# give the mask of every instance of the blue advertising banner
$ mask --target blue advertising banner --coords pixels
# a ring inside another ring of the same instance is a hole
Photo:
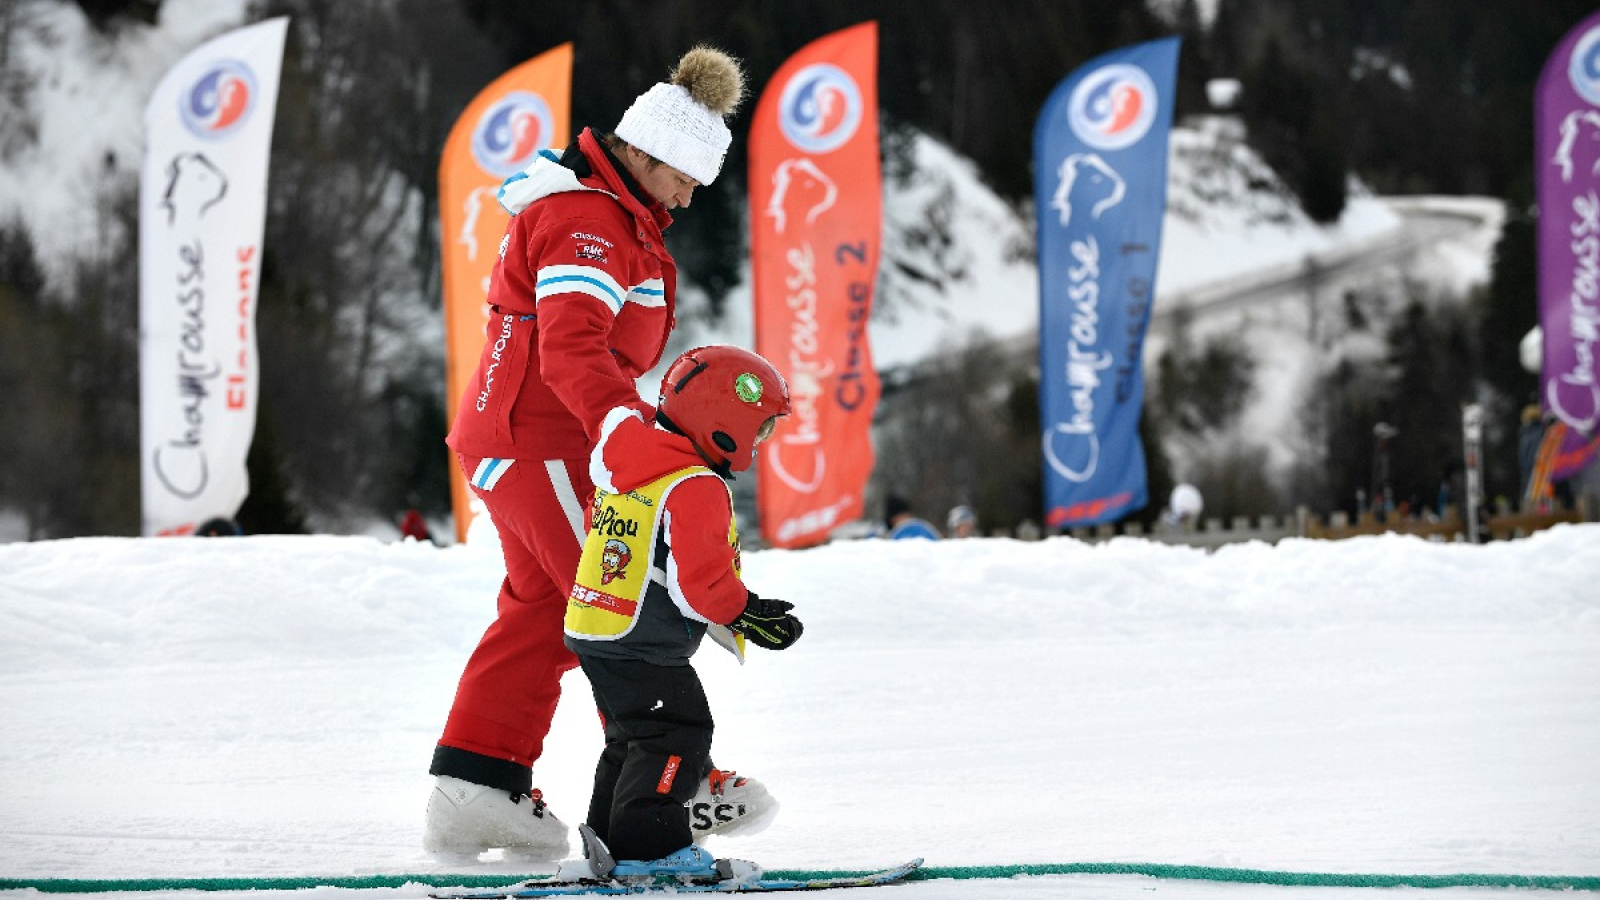
[[[1166,192],[1167,155],[1180,39],[1166,38],[1107,53],[1078,68],[1057,86],[1045,104],[1034,132],[1038,259],[1040,276],[1040,395],[1046,524],[1057,529],[1113,521],[1147,504],[1145,460],[1137,429],[1143,399],[1142,348],[1152,310]]]

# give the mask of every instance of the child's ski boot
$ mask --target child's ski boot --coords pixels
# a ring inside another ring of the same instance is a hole
[[[744,860],[718,859],[698,844],[691,844],[667,856],[653,860],[615,860],[610,851],[587,824],[580,824],[578,829],[585,854],[584,860],[563,861],[553,881],[588,883],[611,881],[627,884],[646,884],[743,883],[760,879],[763,871],[760,866]]]
[[[693,839],[698,843],[713,834],[728,836],[739,834],[752,835],[766,828],[779,810],[779,803],[757,779],[739,775],[733,771],[713,768],[699,786],[696,794],[685,806],[689,816]]]

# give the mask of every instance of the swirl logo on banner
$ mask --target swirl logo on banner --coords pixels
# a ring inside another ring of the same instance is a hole
[[[863,104],[859,87],[845,71],[831,64],[819,63],[801,68],[786,84],[779,101],[779,126],[786,139],[796,148],[809,153],[826,153],[845,145],[855,133],[861,121]]]
[[[238,61],[226,60],[217,63],[198,78],[190,88],[182,92],[179,103],[181,120],[192,134],[207,139],[219,139],[231,134],[247,120],[258,95],[255,76],[249,67]]]
[[[1157,93],[1150,77],[1141,67],[1127,64],[1111,64],[1103,67],[1085,77],[1072,92],[1068,107],[1068,119],[1073,132],[1086,144],[1100,150],[1122,149],[1137,142],[1149,131],[1157,113]]]
[[[514,90],[487,109],[472,132],[471,148],[474,159],[485,172],[500,178],[508,177],[526,168],[539,151],[549,146],[554,131],[552,111],[543,98],[536,94]]]
[[[1588,102],[1600,107],[1600,27],[1590,28],[1578,41],[1569,62],[1568,76],[1575,91]]]

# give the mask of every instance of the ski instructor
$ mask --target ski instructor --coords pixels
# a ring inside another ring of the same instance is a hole
[[[560,697],[560,677],[578,662],[563,643],[563,621],[587,526],[584,512],[595,491],[587,467],[605,415],[619,406],[635,410],[648,422],[656,411],[640,396],[634,380],[660,362],[675,321],[676,264],[661,238],[675,208],[689,206],[694,189],[716,179],[732,139],[725,121],[745,95],[745,77],[736,59],[703,45],[684,54],[670,78],[637,97],[611,135],[586,128],[560,156],[549,150],[502,186],[499,199],[512,215],[492,273],[486,343],[447,440],[498,532],[507,573],[497,597],[497,615],[467,662],[429,772],[437,777],[427,808],[423,847],[430,852],[470,856],[497,847],[528,858],[560,860],[570,848],[567,827],[546,807],[531,778]],[[714,768],[691,802],[699,836],[764,826],[776,805],[759,782]]]

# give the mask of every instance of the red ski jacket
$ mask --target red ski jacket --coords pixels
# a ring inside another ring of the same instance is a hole
[[[634,380],[659,362],[674,324],[676,266],[661,237],[672,218],[658,201],[645,205],[590,128],[563,157],[548,151],[500,188],[500,201],[512,214],[492,275],[485,345],[476,371],[461,400],[448,445],[472,456],[531,459],[580,459],[589,456],[605,413],[622,405],[653,416],[652,407],[640,397]]]

